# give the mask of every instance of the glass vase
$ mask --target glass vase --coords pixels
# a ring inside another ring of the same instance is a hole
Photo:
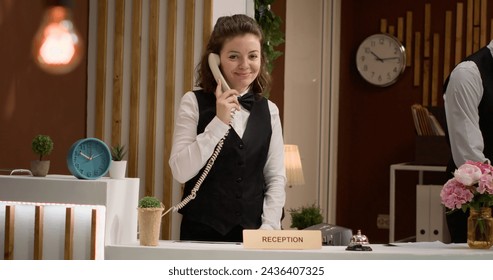
[[[478,210],[470,208],[470,214],[468,218],[467,225],[467,242],[469,247],[475,249],[489,249],[493,244],[493,219],[491,215],[491,208],[487,207],[482,207]]]

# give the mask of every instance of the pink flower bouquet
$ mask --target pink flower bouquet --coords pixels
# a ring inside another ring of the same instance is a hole
[[[483,207],[488,207],[493,205],[493,168],[490,164],[468,161],[454,171],[454,177],[445,183],[440,193],[442,204],[453,211],[461,208],[464,212],[469,208],[472,208],[478,210]]]

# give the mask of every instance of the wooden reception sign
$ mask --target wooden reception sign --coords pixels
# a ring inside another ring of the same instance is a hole
[[[243,246],[247,249],[278,249],[291,250],[314,249],[322,249],[322,238],[320,230],[243,230]]]

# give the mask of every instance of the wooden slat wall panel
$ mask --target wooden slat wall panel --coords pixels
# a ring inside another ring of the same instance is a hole
[[[97,38],[97,62],[96,69],[97,77],[96,75],[95,118],[95,128],[94,137],[101,139],[103,139],[104,133],[106,88],[105,82],[106,76],[106,52],[107,30],[107,0],[98,0],[98,15]]]
[[[467,5],[466,10],[467,8],[466,15],[466,47],[465,45],[466,52],[466,56],[472,54],[473,28],[473,19],[474,13],[473,15],[474,10],[473,8],[474,0],[468,0],[466,4]]]
[[[15,226],[15,206],[11,205],[7,205],[5,211],[5,226],[4,249],[4,260],[13,260],[14,258],[14,248]]]
[[[391,35],[395,36],[395,26],[393,25],[389,25],[388,28],[388,33]]]
[[[457,64],[461,61],[463,57],[462,54],[463,34],[463,3],[457,3],[456,8],[456,30],[455,43],[456,41],[455,48],[455,64]]]
[[[424,49],[423,51],[425,59],[430,57],[431,31],[431,5],[432,4],[429,3],[425,4],[425,9],[424,30],[424,39],[423,37]]]
[[[185,9],[185,30],[184,65],[184,87],[185,91],[191,90],[193,89],[194,69],[194,48],[195,26],[195,0],[186,0]]]
[[[487,0],[481,0],[481,4],[480,21],[480,48],[485,46],[487,43],[487,13],[488,9],[487,4]]]
[[[476,0],[474,1],[473,20],[473,47],[472,51],[475,52],[479,49],[480,44],[480,15],[481,13],[480,8],[481,10],[480,3],[481,5],[480,0]]]
[[[480,28],[479,26],[475,26],[474,28],[473,26],[473,52],[476,52],[480,47]]]
[[[450,66],[451,58],[452,34],[452,11],[446,11],[445,26],[445,32],[444,45],[443,52],[444,50],[443,72],[443,83],[446,79],[450,71],[451,65]]]
[[[212,31],[212,12],[213,0],[204,0],[203,21],[202,28],[203,26],[203,49],[205,49],[211,33]]]
[[[64,258],[66,260],[72,260],[73,258],[73,243],[74,221],[74,209],[72,208],[66,208],[66,218],[65,227]]]
[[[387,25],[388,27],[387,19],[380,19],[380,32],[383,33],[388,33],[388,30]]]
[[[471,46],[472,44],[471,52],[475,52],[477,50],[478,46],[479,38],[477,37],[479,34],[478,25],[478,21],[476,18],[479,14],[479,9],[478,0],[474,0],[473,5],[473,9],[472,11],[473,15],[472,20],[473,18],[471,38]]]
[[[147,196],[154,196],[155,174],[155,161],[156,129],[157,80],[158,68],[158,54],[159,28],[159,0],[151,0],[149,10],[149,45],[148,64],[147,87],[147,104],[146,143],[146,147],[145,194]]]
[[[97,209],[92,209],[91,214],[91,233],[90,252],[90,259],[92,260],[96,260],[97,250],[97,221],[98,223],[97,216],[98,212]]]
[[[413,15],[412,11],[407,11],[406,14],[406,40],[405,44],[406,56],[406,66],[411,66],[412,54],[412,36],[413,38],[412,29],[412,21]]]
[[[481,6],[480,0],[474,0],[473,13],[474,14],[473,21],[473,26],[479,26],[480,24],[480,8],[481,10],[480,4]]]
[[[438,33],[434,33],[433,36],[433,63],[432,67],[431,100],[431,106],[435,107],[436,106],[438,105],[438,92],[439,88],[442,83],[442,82],[439,78],[439,68],[440,56],[439,58],[440,52],[440,36]]]
[[[122,143],[121,135],[122,125],[122,113],[123,79],[123,72],[124,28],[125,1],[115,1],[115,22],[113,60],[113,85],[112,106],[112,110],[111,114],[112,118],[111,143],[112,146]]]
[[[115,1],[115,13],[108,12],[108,0],[98,1],[97,52],[95,106],[94,137],[104,140],[106,130],[111,129],[111,146],[120,142],[128,147],[128,177],[141,177],[141,195],[156,196],[162,186],[162,197],[158,197],[169,208],[172,203],[174,182],[168,163],[171,150],[174,121],[174,108],[176,89],[187,91],[194,87],[194,72],[196,63],[194,53],[199,49],[205,47],[213,27],[213,0],[203,0],[201,13],[203,17],[197,15],[197,0],[186,0],[183,5],[176,0],[169,0],[164,3],[158,0]],[[184,83],[177,86],[175,79],[177,66],[176,61],[177,46],[184,50],[183,71],[184,75]],[[130,47],[129,91],[123,90],[126,85],[122,78],[126,74],[125,52]],[[171,214],[163,219],[162,239],[169,239],[171,231]],[[106,73],[113,66],[113,89],[111,93],[106,93],[107,84]],[[114,60],[106,65],[107,40],[114,31],[114,46],[107,54]],[[124,31],[125,11],[132,8],[131,31]],[[186,28],[182,31],[177,26],[177,16],[185,14]],[[111,94],[112,106],[111,111],[105,112],[106,94]],[[202,41],[196,39],[195,27],[198,23],[202,29]],[[166,17],[166,30],[159,30],[161,17]],[[184,42],[177,42],[178,31],[183,33]],[[107,22],[111,22],[114,15],[114,26],[107,26]],[[128,125],[128,145],[125,140],[127,136],[125,129]],[[131,38],[128,44],[124,39],[124,35]],[[123,104],[129,98],[128,110]],[[162,119],[160,110],[164,110],[164,119]],[[164,156],[158,156],[162,147]],[[155,169],[160,169],[162,163],[163,174]],[[164,69],[160,66],[159,61],[164,62]],[[166,42],[164,46],[159,44],[160,41]],[[144,156],[139,156],[139,149]],[[144,68],[145,75],[140,74]],[[202,22],[196,22],[200,17]],[[144,15],[147,22],[143,22]],[[164,97],[160,95],[163,90]],[[161,13],[166,10],[166,15]],[[163,84],[157,83],[164,80]],[[162,132],[165,139],[161,138]],[[167,5],[166,9],[161,5]],[[156,181],[162,177],[162,181]]]
[[[490,38],[492,38],[493,40],[493,18],[490,23]]]
[[[129,131],[128,156],[127,170],[129,177],[138,177],[138,163],[139,155],[138,151],[139,141],[139,134],[140,90],[141,57],[141,44],[142,8],[142,0],[133,0],[132,5],[132,23],[131,46],[131,82],[130,86]]]
[[[168,0],[167,17],[166,47],[165,51],[166,55],[165,99],[166,106],[165,111],[165,118],[164,129],[165,133],[164,138],[164,156],[166,163],[170,156],[172,143],[172,138],[174,122],[174,100],[175,90],[176,60],[175,62],[176,54],[177,18],[177,0]],[[169,208],[172,203],[172,194],[173,178],[169,164],[164,164],[164,182],[163,186],[164,202]],[[162,221],[162,239],[170,239],[171,235],[170,216],[166,215]]]
[[[405,41],[404,40],[404,18],[402,17],[398,17],[397,26],[397,39],[401,42]]]
[[[413,86],[422,86],[423,105],[439,106],[439,95],[442,91],[441,86],[452,70],[454,66],[462,61],[467,56],[485,46],[493,36],[493,19],[489,18],[488,5],[489,0],[457,0],[451,4],[456,6],[454,11],[450,10],[432,9],[433,0],[423,4],[424,9],[423,16],[423,26],[414,32],[414,41],[419,40],[423,43],[416,42],[412,44],[412,39],[410,35],[413,29],[412,16],[414,11],[406,11],[405,22],[405,27],[400,27],[404,17],[397,17],[397,38],[405,44],[407,59],[406,66],[414,66],[413,76]],[[435,32],[439,27],[434,25],[434,17],[443,12],[445,17],[443,34]],[[393,34],[392,27],[386,24],[394,19],[380,18],[378,22],[378,27],[381,32],[387,31]],[[400,34],[400,28],[405,28],[405,39],[403,40]],[[443,38],[443,46],[439,41]],[[423,48],[421,52],[415,48]],[[416,49],[411,52],[411,46]],[[413,60],[411,54],[415,56]],[[443,57],[439,56],[443,53]]]
[[[43,227],[44,207],[38,204],[35,208],[35,215],[34,236],[34,244],[33,259],[35,260],[39,260],[43,259]]]
[[[414,51],[415,49],[414,60],[414,77],[413,84],[414,86],[418,86],[420,85],[421,77],[421,51],[420,53],[421,47],[421,33],[416,31],[415,36],[415,46]]]
[[[424,59],[423,62],[423,87],[422,100],[422,104],[423,106],[427,106],[429,105],[429,101],[430,81],[430,60],[428,59]]]

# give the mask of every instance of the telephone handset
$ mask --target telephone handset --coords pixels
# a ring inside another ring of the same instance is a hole
[[[210,53],[208,57],[208,60],[209,66],[213,75],[216,80],[220,80],[221,82],[223,92],[229,90],[230,90],[230,88],[225,79],[220,71],[219,67],[220,63],[220,58],[218,54],[214,53]]]
[[[168,209],[162,216],[162,217],[171,211],[175,212],[184,207],[187,203],[195,198],[198,191],[201,185],[207,176],[214,163],[222,148],[225,139],[229,133],[229,129],[225,135],[221,138],[216,147],[212,155],[209,159],[206,166],[191,192],[188,196],[184,198],[181,202],[174,206]],[[212,73],[215,79],[221,81],[222,89],[223,92],[229,90],[230,88],[219,69],[220,61],[219,55],[214,53],[210,53],[208,57],[208,63]],[[233,109],[232,114],[235,113]]]

